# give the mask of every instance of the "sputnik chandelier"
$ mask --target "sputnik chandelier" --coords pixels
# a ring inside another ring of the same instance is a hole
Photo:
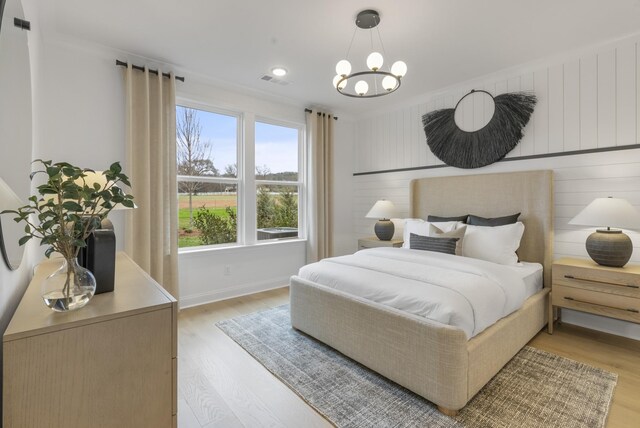
[[[373,28],[377,27],[380,22],[380,17],[378,12],[374,10],[365,10],[358,13],[355,23],[357,27],[354,31],[347,53],[346,59],[339,61],[336,66],[336,75],[333,80],[333,85],[341,95],[358,98],[372,98],[390,94],[398,89],[401,84],[401,79],[407,73],[407,65],[402,61],[396,61],[385,72],[382,68],[385,59],[380,52],[374,51],[373,34]],[[369,54],[366,60],[367,71],[352,72],[352,66],[348,60],[352,45],[358,28],[368,30],[370,34],[371,48],[373,52]],[[382,52],[386,56],[379,29],[376,30]]]

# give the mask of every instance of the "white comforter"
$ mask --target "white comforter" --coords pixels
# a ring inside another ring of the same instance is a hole
[[[393,248],[375,248],[360,251],[352,255],[330,258],[302,267],[299,272],[299,277],[417,315],[462,329],[469,339],[478,334],[501,318],[506,316],[520,308],[527,297],[523,280],[512,270],[507,267],[481,260],[427,251]]]

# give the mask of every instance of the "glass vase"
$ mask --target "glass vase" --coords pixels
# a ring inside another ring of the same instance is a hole
[[[53,310],[57,312],[64,312],[79,309],[88,303],[95,293],[96,287],[96,280],[92,273],[78,264],[77,257],[69,260],[64,259],[62,266],[43,281],[42,286],[42,297],[46,305]]]

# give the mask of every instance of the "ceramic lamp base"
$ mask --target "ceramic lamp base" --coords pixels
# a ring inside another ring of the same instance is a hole
[[[622,267],[630,260],[633,250],[632,240],[620,230],[597,230],[588,237],[586,243],[586,249],[591,258],[597,263],[604,266],[615,267]]]
[[[382,241],[387,241],[391,240],[394,234],[395,227],[393,222],[387,219],[380,219],[375,225],[374,230],[377,237]]]

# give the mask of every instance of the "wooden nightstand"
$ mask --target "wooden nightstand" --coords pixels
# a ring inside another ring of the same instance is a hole
[[[553,307],[557,308],[559,321],[561,308],[566,308],[633,322],[640,323],[640,266],[629,264],[622,268],[616,268],[601,266],[591,260],[570,258],[564,258],[554,262],[552,268],[552,287],[550,300],[548,333],[553,334]]]
[[[387,241],[382,241],[375,237],[370,237],[366,238],[362,238],[358,240],[358,249],[360,250],[368,248],[383,247],[394,247],[398,248],[402,247],[403,241],[402,239],[394,239]]]

